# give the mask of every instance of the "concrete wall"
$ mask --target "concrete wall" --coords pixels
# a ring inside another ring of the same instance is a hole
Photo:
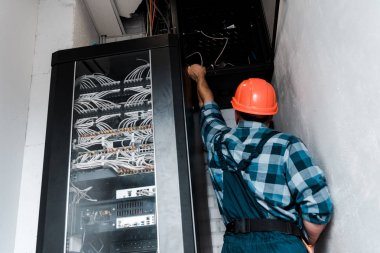
[[[333,1],[323,0],[312,0],[294,1],[284,0],[280,12],[274,82],[279,95],[280,110],[275,122],[280,129],[294,133],[301,137],[314,155],[317,163],[325,170],[335,205],[335,216],[329,229],[322,239],[317,252],[339,253],[376,252],[380,247],[378,236],[380,199],[377,194],[380,190],[380,120],[379,116],[380,100],[380,49],[380,2],[371,0],[355,1],[337,0]]]
[[[13,251],[15,240],[16,226],[22,167],[27,121],[29,94],[31,79],[37,19],[37,14],[38,0],[2,0],[0,10],[0,33],[3,37],[0,41],[0,111],[1,118],[0,123],[0,138],[2,145],[0,145],[0,199],[1,203],[0,214],[0,252],[8,253]]]
[[[58,50],[70,48],[74,46],[83,46],[90,45],[93,41],[97,41],[97,34],[95,33],[90,20],[86,19],[87,14],[81,4],[80,0],[40,0],[38,8],[38,20],[34,56],[32,80],[30,91],[30,95],[28,121],[25,149],[22,172],[22,177],[18,215],[16,243],[15,253],[34,253],[37,235],[37,231],[42,170],[45,140],[46,124],[49,94],[51,63],[51,54]],[[0,251],[1,252],[12,252],[10,251]]]

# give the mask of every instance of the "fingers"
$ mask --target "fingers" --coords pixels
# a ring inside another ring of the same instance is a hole
[[[196,81],[200,78],[205,76],[206,73],[206,69],[202,66],[198,64],[194,64],[190,66],[188,66],[187,71],[188,75],[194,80]]]
[[[314,253],[314,245],[310,245],[308,244],[303,240],[302,240],[308,252],[309,253]]]

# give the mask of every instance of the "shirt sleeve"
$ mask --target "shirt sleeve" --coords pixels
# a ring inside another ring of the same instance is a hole
[[[331,198],[323,171],[319,167],[314,164],[306,147],[298,138],[296,141],[291,141],[285,154],[286,173],[288,185],[292,195],[295,199],[300,208],[301,214],[303,219],[315,224],[327,224],[330,220],[332,215],[333,207]]]
[[[201,132],[203,144],[206,146],[207,150],[212,150],[213,144],[216,136],[217,136],[223,132],[231,130],[227,126],[225,121],[222,116],[221,112],[218,105],[212,101],[204,104],[204,105],[201,109],[201,116],[200,120],[201,128]]]

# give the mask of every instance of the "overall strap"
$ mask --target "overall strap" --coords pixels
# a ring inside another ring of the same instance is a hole
[[[262,152],[264,146],[267,142],[272,137],[280,132],[273,130],[269,132],[264,134],[263,135],[260,141],[248,158],[241,160],[237,166],[237,170],[241,170],[245,171],[252,160],[258,157]],[[226,133],[227,132],[222,132],[218,138],[215,144],[215,150],[217,154],[219,162],[220,162],[221,166],[221,168],[223,171],[228,169],[226,161],[222,152],[222,144],[223,138]]]
[[[228,170],[227,164],[225,160],[224,156],[222,152],[222,143],[224,136],[228,131],[224,131],[226,132],[222,132],[218,138],[215,144],[214,143],[214,148],[217,154],[219,162],[220,162],[221,168],[223,171]]]
[[[279,133],[280,132],[276,131],[273,130],[268,133],[265,133],[258,144],[255,149],[248,158],[241,161],[240,162],[237,167],[237,170],[244,171],[247,169],[252,160],[258,157],[262,152],[264,146],[270,138]]]

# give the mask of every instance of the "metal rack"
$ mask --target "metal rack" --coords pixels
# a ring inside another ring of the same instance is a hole
[[[82,48],[59,51],[54,53],[49,105],[48,122],[37,249],[41,253],[61,252],[68,253],[119,253],[194,252],[195,244],[192,217],[190,187],[186,146],[182,145],[185,134],[185,126],[182,101],[182,87],[175,84],[180,83],[179,67],[175,59],[179,60],[177,36],[172,35],[164,35],[158,37],[127,41]],[[166,241],[167,237],[173,238],[173,241]]]

